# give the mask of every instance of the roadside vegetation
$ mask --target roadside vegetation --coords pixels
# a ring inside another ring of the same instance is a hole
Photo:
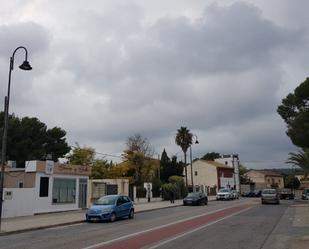
[[[307,79],[297,87],[295,88],[294,92],[289,94],[282,100],[282,104],[278,106],[277,111],[287,125],[287,131],[286,133],[289,137],[294,145],[301,149],[297,152],[291,152],[287,161],[287,163],[293,164],[299,167],[303,170],[304,176],[306,178],[308,178],[309,170],[309,78],[305,78]]]

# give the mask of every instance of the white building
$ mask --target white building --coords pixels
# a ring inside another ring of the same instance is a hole
[[[234,187],[234,172],[233,168],[224,164],[215,161],[197,160],[192,163],[193,178],[193,182],[194,186],[197,191],[207,192],[209,194],[214,194],[221,188],[230,188]],[[191,174],[191,170],[190,165],[187,165],[188,181],[188,185],[192,187]]]
[[[87,207],[87,188],[89,176],[91,173],[91,168],[88,166],[74,165],[54,163],[53,161],[27,161],[25,168],[19,168],[5,167],[4,183],[4,200],[3,204],[2,217],[8,217],[32,215],[39,213],[74,210]]]
[[[239,192],[240,192],[240,186],[239,169],[239,157],[237,154],[234,154],[230,155],[222,155],[221,158],[215,159],[215,161],[225,165],[226,166],[233,168],[234,172],[234,180],[235,184],[234,188]]]

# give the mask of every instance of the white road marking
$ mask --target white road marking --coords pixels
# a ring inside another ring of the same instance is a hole
[[[154,249],[159,247],[163,245],[178,239],[205,228],[223,220],[227,219],[234,216],[246,211],[253,207],[249,207],[245,209],[232,214],[215,221],[211,222],[200,227],[194,229],[187,232],[185,232],[172,238],[164,240],[153,246],[149,247],[145,247],[145,248],[150,249]]]
[[[142,231],[120,237],[114,239],[99,243],[83,248],[81,249],[93,249],[109,244],[122,240],[133,237],[138,235],[156,230],[170,226],[176,224],[190,220],[200,217],[204,216],[221,211],[227,209],[234,207],[241,206],[236,204],[231,206],[215,210],[202,214],[180,220],[167,224],[155,227]],[[246,210],[250,208],[252,208],[251,207],[244,209]],[[206,225],[210,224],[212,223],[209,223]],[[239,213],[238,211],[236,214]]]

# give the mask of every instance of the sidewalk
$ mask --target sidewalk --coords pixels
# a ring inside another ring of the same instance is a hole
[[[0,235],[6,235],[12,233],[22,232],[39,229],[71,224],[80,223],[85,221],[85,214],[86,210],[78,210],[74,211],[70,211],[62,212],[55,213],[41,214],[30,216],[7,218],[2,219],[2,232],[1,230]],[[175,203],[170,203],[170,201],[160,201],[145,203],[135,204],[135,213],[143,212],[157,209],[168,208],[182,205],[182,200],[175,200]]]
[[[304,201],[298,201],[296,200],[293,205],[289,206],[277,225],[274,229],[262,248],[263,249],[305,249],[309,248],[309,207],[308,202]]]

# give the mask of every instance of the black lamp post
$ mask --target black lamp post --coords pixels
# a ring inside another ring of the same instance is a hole
[[[191,171],[191,175],[192,189],[194,193],[195,191],[195,189],[193,179],[193,173],[192,158],[192,148],[190,143],[190,161]],[[195,140],[195,144],[199,144],[199,143],[198,139],[196,135],[192,135],[192,138],[196,139]]]
[[[12,70],[13,72],[14,66],[14,57],[17,50],[22,49],[25,51],[25,59],[23,63],[19,66],[20,69],[28,71],[32,69],[32,68],[27,59],[28,53],[27,49],[25,47],[21,46],[15,49],[10,59],[9,73],[8,86],[7,95],[5,96],[4,107],[4,121],[3,134],[2,141],[1,162],[1,168],[0,189],[0,232],[1,230],[2,211],[3,201],[3,197],[4,179],[5,169],[6,155],[7,135],[8,125],[9,107],[10,96],[11,74]]]

